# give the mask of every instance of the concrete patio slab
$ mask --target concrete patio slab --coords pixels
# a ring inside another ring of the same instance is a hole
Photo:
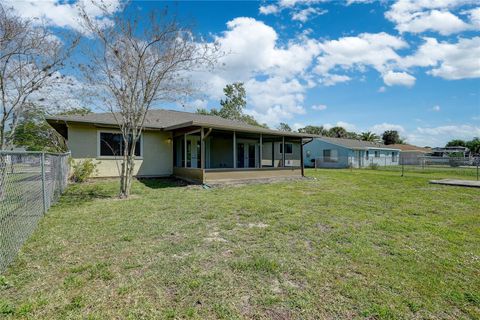
[[[428,181],[432,184],[434,184],[449,185],[454,186],[473,187],[480,188],[480,181],[469,180],[451,179],[443,179],[441,180],[432,180]]]

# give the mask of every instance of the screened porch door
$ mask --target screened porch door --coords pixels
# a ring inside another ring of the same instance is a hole
[[[201,154],[200,139],[196,137],[189,137],[191,138],[187,138],[187,144],[186,148],[187,153],[186,157],[187,163],[186,167],[195,168],[200,168],[201,166]]]
[[[237,145],[237,168],[253,168],[258,167],[258,151],[257,144],[253,143],[243,142],[239,142]]]

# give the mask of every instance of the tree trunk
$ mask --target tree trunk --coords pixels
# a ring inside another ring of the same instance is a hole
[[[121,181],[120,188],[120,192],[119,197],[122,198],[128,198],[130,195],[134,169],[134,157],[132,156],[124,156],[122,164],[122,167],[120,181]]]
[[[119,197],[122,198],[127,198],[128,196],[126,179],[127,177],[128,159],[127,155],[124,155],[123,158],[121,166],[120,181],[120,190]]]

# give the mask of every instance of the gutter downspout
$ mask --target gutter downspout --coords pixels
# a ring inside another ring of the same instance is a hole
[[[304,172],[304,159],[303,150],[304,145],[305,145],[313,141],[314,138],[309,138],[311,139],[306,142],[303,142],[302,140],[301,145],[301,173],[302,177],[305,177]]]

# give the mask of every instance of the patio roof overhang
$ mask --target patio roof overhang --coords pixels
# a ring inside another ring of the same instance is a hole
[[[283,137],[300,138],[312,138],[317,137],[316,135],[300,133],[284,131],[280,131],[268,129],[260,127],[256,128],[252,128],[251,126],[246,127],[240,126],[233,126],[221,125],[204,122],[190,121],[178,124],[164,128],[165,131],[171,131],[194,127],[230,131],[261,134]]]

